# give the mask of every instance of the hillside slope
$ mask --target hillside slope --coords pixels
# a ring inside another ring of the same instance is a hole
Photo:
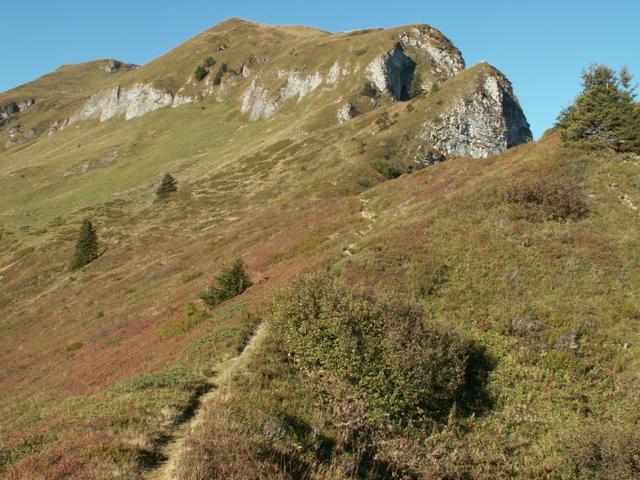
[[[0,472],[8,478],[141,478],[169,460],[179,478],[580,478],[624,478],[638,453],[621,447],[638,445],[638,293],[640,288],[638,156],[561,148],[553,132],[535,144],[507,77],[486,63],[466,68],[460,52],[439,31],[424,25],[333,34],[304,27],[270,27],[232,18],[138,69],[107,60],[65,67],[0,96],[0,137]],[[426,320],[463,337],[484,352],[478,397],[468,405],[453,405],[445,417],[402,426],[351,421],[370,417],[360,398],[347,392],[343,403],[330,400],[317,378],[296,369],[272,329],[269,305],[275,293],[306,271],[327,272],[349,284],[417,304]],[[208,310],[197,297],[224,267],[241,256],[254,286],[214,308]],[[267,322],[266,340],[205,405],[199,403],[218,367],[238,354],[261,322]],[[97,226],[101,257],[77,272],[67,271],[81,218],[87,217]],[[200,423],[176,458],[163,458],[167,438],[197,410]],[[154,191],[165,171],[176,176],[179,191],[167,202],[155,202]],[[551,202],[534,208],[519,201],[530,192],[554,192]],[[199,82],[193,72],[211,56],[215,62]]]

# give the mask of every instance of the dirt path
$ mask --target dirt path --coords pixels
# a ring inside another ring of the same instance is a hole
[[[245,364],[247,359],[256,349],[264,335],[267,326],[262,322],[248,341],[244,349],[236,356],[220,364],[216,370],[216,374],[208,379],[212,389],[201,396],[193,416],[188,420],[177,426],[171,434],[168,441],[160,450],[161,457],[166,459],[156,467],[143,473],[143,478],[147,480],[174,480],[173,473],[178,459],[183,451],[185,439],[194,428],[203,421],[204,410],[202,407],[213,397],[219,394],[221,386],[228,381],[231,377],[241,366]]]
[[[364,228],[356,232],[356,236],[360,238],[366,235],[373,229],[373,225],[376,221],[376,217],[375,213],[371,212],[368,207],[369,200],[361,197],[360,202],[360,216],[366,223]],[[354,242],[349,245],[343,252],[343,256],[353,256],[356,248],[356,243]]]

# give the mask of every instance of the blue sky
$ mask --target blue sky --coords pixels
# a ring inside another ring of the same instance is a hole
[[[640,80],[640,0],[540,0],[529,2],[498,0],[439,0],[369,1],[325,0],[316,2],[281,0],[0,0],[0,57],[0,91],[4,91],[53,70],[62,64],[112,57],[134,63],[143,64],[207,28],[231,16],[273,24],[303,24],[334,31],[373,27],[386,27],[414,23],[428,23],[445,33],[461,50],[468,65],[485,60],[502,70],[511,80],[537,139],[551,125],[560,109],[571,101],[580,89],[580,73],[585,66],[595,61],[617,68],[625,63]]]

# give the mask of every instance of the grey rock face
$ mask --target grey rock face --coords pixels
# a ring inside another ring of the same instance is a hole
[[[139,66],[134,64],[130,64],[124,63],[118,60],[110,59],[109,63],[103,67],[106,73],[115,73],[119,71],[128,71],[133,70],[139,68]]]
[[[0,127],[7,123],[11,118],[20,113],[23,112],[35,104],[35,99],[31,98],[25,100],[17,102],[13,101],[3,105],[0,105]]]
[[[409,98],[409,91],[416,67],[416,62],[406,55],[401,44],[398,43],[393,49],[385,54],[374,59],[367,67],[367,78],[374,84],[378,91],[385,93],[389,93],[395,100],[405,100]]]
[[[173,101],[173,96],[166,92],[156,89],[152,85],[139,83],[128,87],[116,87],[92,96],[79,111],[69,119],[69,124],[93,118],[99,118],[102,122],[123,113],[126,120],[141,116],[151,111],[171,105]]]
[[[242,100],[241,113],[250,113],[250,120],[255,121],[261,118],[266,119],[270,118],[275,112],[285,101],[296,98],[299,103],[303,98],[318,88],[324,82],[324,77],[317,71],[312,74],[304,75],[297,71],[288,71],[280,70],[277,74],[277,79],[286,79],[286,83],[278,92],[275,97],[271,97],[267,89],[259,85],[256,78],[253,79],[250,86],[242,96]]]
[[[465,63],[460,51],[456,48],[435,29],[427,25],[423,25],[414,27],[400,35],[399,42],[403,47],[414,47],[426,51],[432,59],[432,64],[435,70],[446,78],[450,78],[461,71],[465,69]]]
[[[337,119],[339,123],[343,123],[353,118],[359,114],[358,110],[355,106],[350,103],[345,103],[339,110],[337,115]]]
[[[477,158],[483,158],[500,153],[508,148],[532,141],[532,135],[525,117],[507,79],[497,74],[486,76],[483,83],[469,98],[459,98],[451,108],[433,121],[427,122],[421,139],[446,156],[471,156]]]

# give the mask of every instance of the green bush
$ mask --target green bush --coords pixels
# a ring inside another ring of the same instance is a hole
[[[200,298],[210,307],[213,307],[232,297],[239,295],[252,285],[245,271],[245,266],[241,259],[237,259],[231,266],[224,267],[217,279],[217,286],[209,286],[206,291],[199,294]]]
[[[427,298],[436,295],[442,286],[447,283],[450,269],[448,265],[439,263],[432,261],[421,261],[413,265],[410,274],[410,279],[413,292],[416,298],[421,299]]]
[[[361,93],[361,95],[372,98],[376,98],[379,94],[377,87],[371,82],[366,82],[363,86]]]
[[[275,330],[289,356],[301,370],[310,373],[323,372],[350,387],[364,397],[379,417],[389,415],[392,420],[402,422],[423,418],[439,419],[448,414],[456,401],[468,407],[479,386],[474,368],[487,363],[481,360],[481,350],[448,329],[425,323],[421,310],[414,306],[387,298],[376,297],[364,291],[349,288],[339,281],[328,277],[304,276],[293,283],[290,288],[276,297],[271,306],[271,316]]]
[[[372,167],[379,173],[387,179],[394,179],[398,177],[404,173],[403,170],[386,159],[374,159],[371,163]]]
[[[373,185],[373,183],[371,179],[364,177],[358,177],[356,181],[357,185],[365,189],[371,188]]]
[[[214,66],[216,64],[216,60],[211,56],[209,56],[205,58],[203,64],[206,68],[210,68]]]
[[[557,125],[562,139],[569,145],[590,148],[610,148],[617,151],[625,151],[640,152],[640,111],[635,102],[635,89],[631,83],[631,76],[624,66],[617,76],[615,71],[604,65],[592,64],[583,74],[583,90],[571,106],[562,111],[557,120]]]
[[[82,224],[76,244],[74,256],[72,258],[69,267],[72,271],[76,270],[90,263],[98,257],[98,247],[96,230],[92,223],[88,219],[84,219]]]
[[[526,179],[507,186],[502,191],[500,195],[501,199],[512,207],[511,214],[516,219],[525,219],[530,221],[539,222],[547,220],[577,220],[586,216],[589,211],[584,194],[580,188],[565,181],[546,179]]]
[[[226,74],[228,70],[228,66],[226,63],[222,63],[219,67],[218,70],[215,75],[213,81],[214,85],[220,85],[221,83],[222,77]]]
[[[389,116],[388,112],[384,111],[376,121],[376,124],[379,126],[381,130],[385,130],[389,128],[393,123],[393,122]]]
[[[200,81],[204,79],[207,75],[209,73],[207,69],[202,65],[198,65],[194,73],[194,75],[197,81]]]

